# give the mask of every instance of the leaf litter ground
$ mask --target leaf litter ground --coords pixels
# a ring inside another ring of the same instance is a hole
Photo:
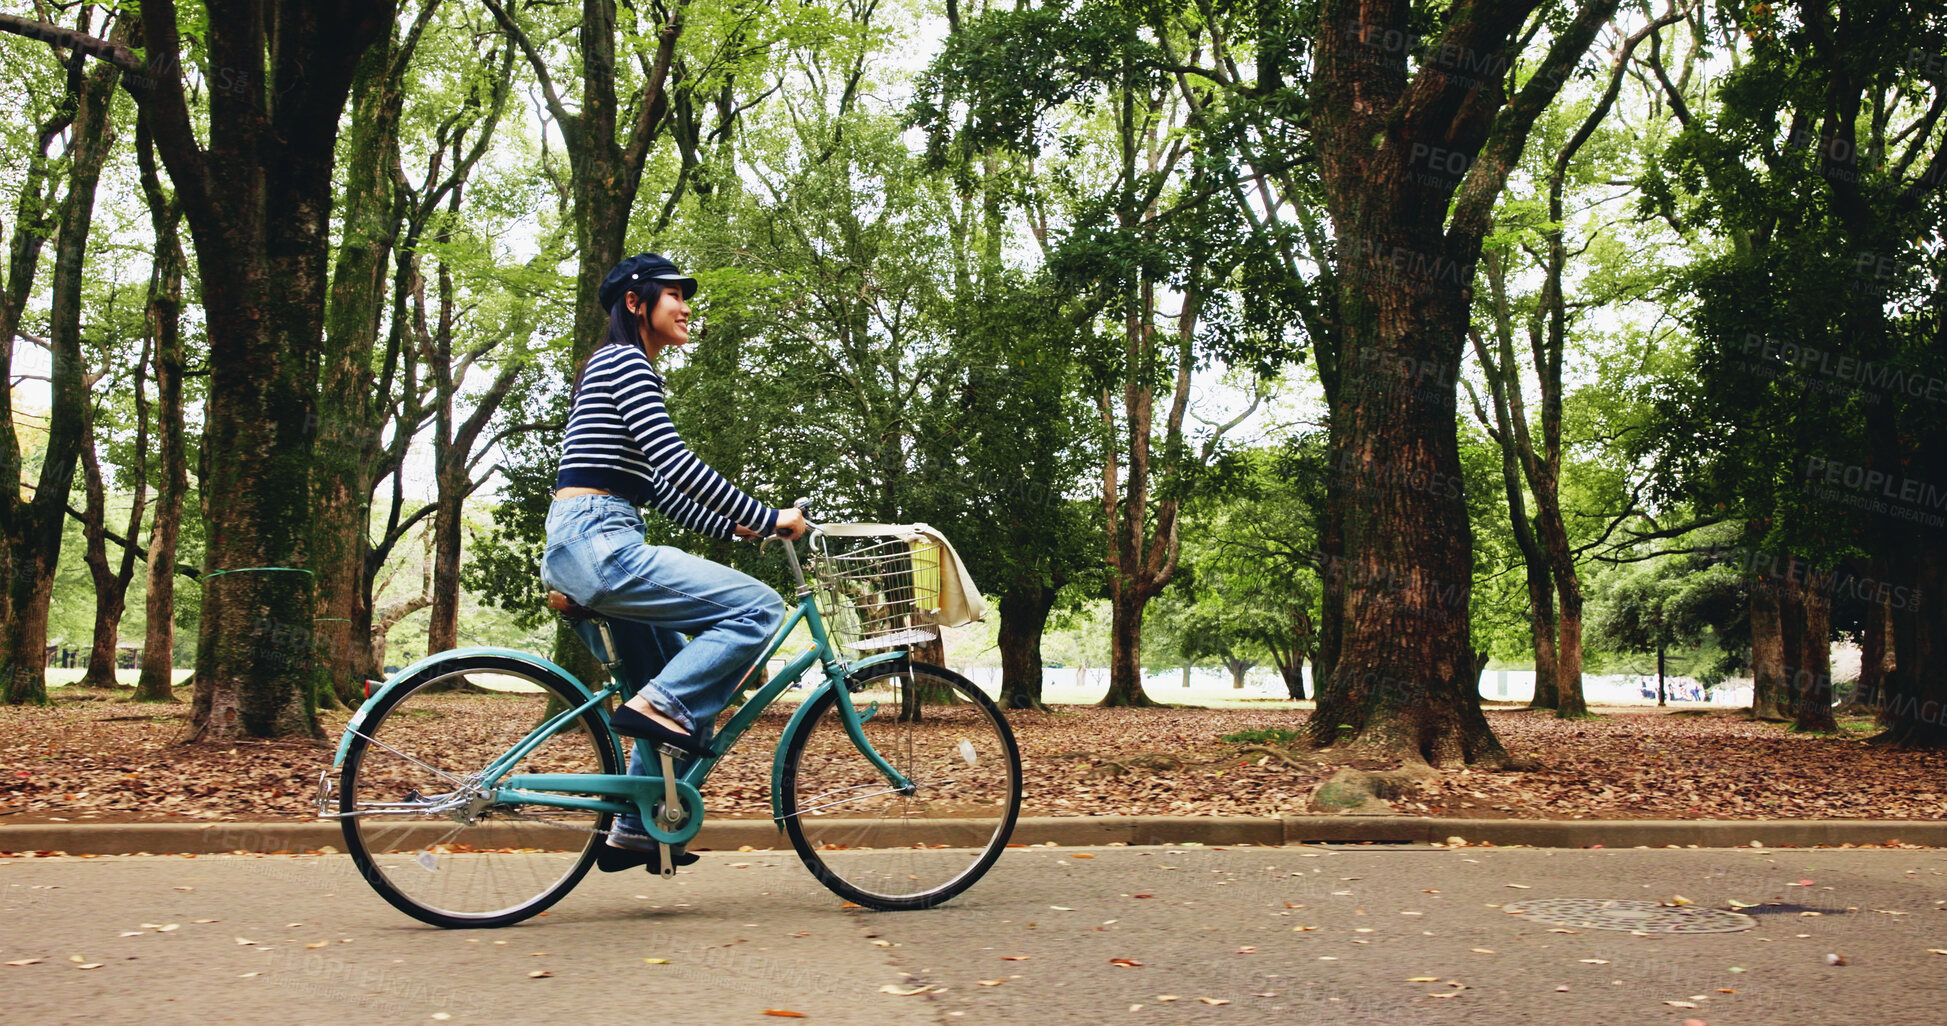
[[[1637,708],[1608,710],[1598,719],[1566,721],[1524,711],[1491,708],[1487,718],[1510,751],[1536,759],[1539,768],[1523,772],[1448,771],[1418,792],[1392,801],[1399,814],[1474,818],[1593,819],[1947,818],[1947,753],[1885,749],[1864,744],[1865,724],[1841,736],[1808,736],[1723,711],[1688,714]],[[0,707],[0,823],[306,819],[319,772],[329,764],[332,749],[314,741],[174,744],[185,723],[186,707],[135,705],[109,693],[62,689],[51,708]],[[1222,736],[1302,729],[1303,710],[1166,708],[1141,710],[1059,707],[1053,712],[1010,712],[1026,767],[1025,815],[1044,816],[1125,815],[1265,816],[1306,813],[1310,792],[1338,768],[1330,763],[1292,765]],[[766,817],[770,759],[789,708],[773,708],[714,773],[706,797],[714,816]],[[325,730],[335,740],[347,714],[326,712]]]

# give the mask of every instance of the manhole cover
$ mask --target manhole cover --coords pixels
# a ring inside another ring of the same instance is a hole
[[[1524,918],[1568,927],[1662,934],[1722,933],[1746,930],[1756,925],[1756,921],[1747,916],[1715,909],[1667,906],[1651,901],[1566,898],[1525,901],[1506,905],[1503,911],[1522,914]]]

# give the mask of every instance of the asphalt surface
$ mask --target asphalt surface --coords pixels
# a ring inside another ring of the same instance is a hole
[[[844,908],[785,851],[713,853],[669,882],[643,874],[593,875],[549,914],[499,931],[442,931],[402,916],[364,886],[346,856],[109,856],[0,859],[0,963],[10,1021],[21,1023],[764,1023],[767,1009],[832,1023],[1684,1024],[1939,1024],[1947,1018],[1947,953],[1947,902],[1947,852],[1939,850],[1575,850],[1291,847],[1032,847],[1010,851],[976,888],[938,910],[891,915]],[[1676,901],[1679,895],[1700,909],[1750,903],[1753,929],[1727,934],[1648,935],[1556,927],[1504,911],[1508,903],[1554,897]]]

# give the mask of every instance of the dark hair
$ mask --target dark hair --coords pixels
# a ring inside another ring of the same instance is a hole
[[[596,352],[611,345],[625,345],[640,346],[642,341],[634,317],[627,309],[626,294],[633,293],[646,304],[650,303],[652,291],[658,298],[668,287],[676,287],[667,282],[656,280],[644,280],[630,288],[610,307],[608,323],[603,340],[577,368],[571,393],[571,404],[577,396],[588,363]]]

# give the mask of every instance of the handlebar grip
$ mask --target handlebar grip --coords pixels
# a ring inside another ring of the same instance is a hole
[[[807,509],[811,503],[812,499],[808,498],[800,498],[794,501],[793,505],[802,511]]]

